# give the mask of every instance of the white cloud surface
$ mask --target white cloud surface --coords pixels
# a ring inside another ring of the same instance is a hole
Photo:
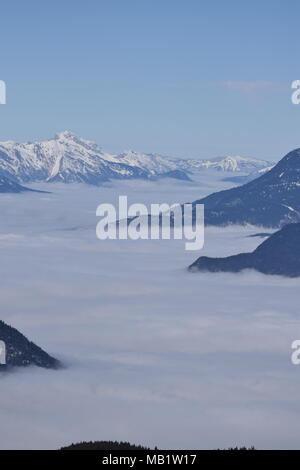
[[[0,376],[1,394],[0,448],[55,448],[81,440],[124,440],[162,448],[213,448],[237,445],[254,445],[259,448],[298,448],[300,367],[290,364],[291,342],[300,337],[298,301],[300,280],[266,276],[252,272],[237,274],[190,274],[185,269],[198,255],[184,250],[183,241],[98,241],[95,235],[96,220],[95,211],[98,203],[116,201],[118,194],[128,194],[132,202],[180,202],[191,201],[226,184],[209,179],[206,172],[199,184],[167,182],[122,182],[102,188],[52,185],[53,194],[0,195],[1,222],[0,231],[1,275],[0,294],[2,318],[45,349],[66,363],[67,369],[51,371],[36,368],[20,369],[10,374]],[[234,227],[226,229],[207,228],[204,255],[225,255],[254,249],[262,239],[246,237],[262,229]]]

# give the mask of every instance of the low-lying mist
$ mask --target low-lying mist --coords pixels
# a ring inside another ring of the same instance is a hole
[[[299,302],[300,280],[268,276],[253,272],[226,274],[189,273],[186,269],[199,255],[222,256],[253,250],[263,239],[247,237],[263,229],[252,227],[206,228],[205,246],[201,253],[184,251],[184,241],[99,241],[96,237],[96,206],[103,202],[117,202],[118,194],[127,194],[131,203],[188,202],[217,189],[229,186],[213,178],[194,183],[168,181],[158,182],[135,181],[109,184],[99,189],[80,185],[33,185],[41,189],[50,189],[53,194],[0,195],[1,319],[18,329],[30,339],[66,364],[66,369],[51,371],[31,367],[0,375],[1,411],[0,444],[2,449],[55,448],[81,440],[124,440],[161,448],[224,448],[244,445],[259,448],[298,448],[300,368],[291,364],[291,342],[300,337]]]

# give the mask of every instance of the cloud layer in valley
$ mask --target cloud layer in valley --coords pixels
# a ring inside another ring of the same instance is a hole
[[[78,185],[51,185],[52,194],[0,195],[1,223],[0,229],[1,275],[1,319],[15,327],[47,351],[65,362],[68,368],[58,371],[49,371],[36,368],[21,369],[1,376],[1,419],[0,438],[1,448],[55,448],[81,440],[124,440],[164,448],[211,448],[245,445],[260,448],[294,448],[298,446],[300,369],[290,363],[291,343],[300,336],[299,308],[299,280],[265,276],[254,272],[238,274],[191,274],[185,269],[199,255],[184,250],[184,241],[98,241],[95,234],[97,205],[103,202],[116,202],[119,194],[128,194],[131,202],[182,202],[194,200],[228,184],[209,180],[205,172],[206,183],[162,182],[123,182],[100,188],[90,188]],[[262,240],[246,236],[262,230],[255,228],[232,227],[225,229],[207,228],[203,254],[213,256],[226,255],[254,249]]]

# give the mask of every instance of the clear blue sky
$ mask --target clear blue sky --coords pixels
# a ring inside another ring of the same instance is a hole
[[[227,154],[238,154],[277,159],[293,148],[300,147],[300,106],[290,104],[290,82],[300,78],[299,55],[300,4],[298,0],[263,0],[257,1],[215,0],[88,0],[12,1],[1,3],[0,54],[1,61],[0,78],[7,83],[7,105],[0,105],[0,139],[27,140],[50,138],[55,132],[67,129],[99,142],[106,150],[115,152],[130,148],[184,157],[209,157]]]

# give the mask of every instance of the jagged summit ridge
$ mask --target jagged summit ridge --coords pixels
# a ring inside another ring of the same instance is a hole
[[[12,141],[0,142],[0,175],[7,177],[20,183],[37,182],[52,182],[59,181],[68,183],[73,182],[82,182],[92,184],[99,184],[110,179],[141,178],[147,179],[159,177],[169,172],[172,177],[181,178],[182,172],[191,172],[209,168],[234,171],[248,171],[266,166],[267,162],[239,157],[229,157],[210,161],[192,160],[178,160],[156,154],[139,152],[131,150],[115,155],[106,152],[96,143],[81,137],[70,131],[64,131],[56,134],[54,138],[45,141],[37,142],[18,143]]]
[[[38,346],[29,340],[16,329],[0,320],[0,339],[5,345],[4,362],[2,357],[0,371],[10,367],[35,365],[40,367],[57,369],[62,366],[58,360],[51,356]]]

